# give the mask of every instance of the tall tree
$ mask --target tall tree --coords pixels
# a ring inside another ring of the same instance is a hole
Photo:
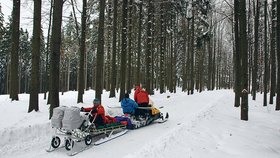
[[[271,28],[271,37],[270,35],[271,41],[270,39],[271,43],[270,45],[271,47],[270,52],[270,56],[271,72],[270,70],[271,74],[270,77],[271,81],[270,91],[270,97],[269,104],[273,104],[273,99],[275,95],[276,87],[276,58],[275,54],[276,48],[276,15],[276,0],[272,0],[272,8],[271,10],[272,14],[271,19],[272,23]]]
[[[242,82],[241,88],[242,86],[242,92],[241,111],[241,120],[243,120],[247,121],[248,119],[248,51],[247,34],[246,29],[247,31],[246,13],[246,2],[242,0],[240,2],[240,44],[241,59],[242,73],[241,80],[242,80],[241,84]]]
[[[51,3],[49,17],[49,22],[48,26],[47,39],[46,55],[46,59],[45,70],[44,79],[45,83],[44,81],[45,86],[44,93],[44,99],[46,99],[46,94],[49,89],[48,83],[49,81],[49,56],[50,48],[49,50],[50,44],[50,38],[52,19],[53,4],[53,0],[51,0]],[[47,102],[49,105],[50,101],[50,97],[48,97],[48,100]]]
[[[111,82],[110,93],[109,97],[115,97],[116,81],[117,72],[116,69],[116,62],[117,46],[117,24],[118,10],[117,8],[118,4],[118,0],[114,0],[113,5],[113,35],[112,52],[112,58],[111,67],[112,65],[111,72]]]
[[[39,67],[40,55],[41,35],[41,0],[35,0],[34,3],[34,10],[33,29],[32,48],[32,60],[31,75],[30,94],[29,107],[28,112],[30,112],[34,110],[37,111],[39,110],[38,101],[38,95],[40,86]]]
[[[195,19],[194,14],[195,16],[195,9],[193,4],[192,12],[192,16],[193,14],[191,21],[191,33],[190,54],[190,88],[189,87],[188,91],[190,90],[190,93],[193,94],[194,92],[194,55],[195,53],[194,48],[195,32]],[[193,0],[192,3],[194,3]]]
[[[4,15],[2,11],[2,7],[0,2],[0,36],[2,40],[3,37],[5,32],[4,19]]]
[[[235,70],[235,100],[234,105],[235,107],[239,107],[240,105],[240,93],[241,91],[240,84],[241,86],[240,81],[240,51],[239,34],[239,0],[234,0],[234,16],[235,24],[234,22],[235,44],[235,64],[234,62]]]
[[[50,85],[49,83],[50,93],[49,95],[50,99],[50,113],[49,118],[51,118],[53,114],[53,108],[58,107],[59,105],[59,77],[60,73],[59,72],[60,62],[60,58],[61,38],[61,31],[62,15],[63,1],[61,0],[54,0],[53,16],[53,20],[51,41],[51,45],[50,64]]]
[[[111,53],[112,37],[112,1],[108,1],[107,18],[107,38],[106,36],[107,43],[106,58],[107,56],[105,67],[104,82],[107,84],[103,85],[107,92],[108,91],[110,90],[110,86],[111,82],[110,83],[111,77],[110,79],[111,73],[111,68],[112,68],[110,64],[111,62],[111,57],[112,51]]]
[[[80,49],[80,53],[79,72],[79,79],[78,94],[78,98],[77,103],[83,102],[83,98],[85,81],[84,79],[85,75],[84,67],[85,63],[85,50],[86,28],[87,10],[87,0],[83,0],[83,8],[81,22],[82,27],[80,28],[82,29],[81,32]]]
[[[264,78],[263,82],[264,94],[263,106],[267,106],[267,95],[268,79],[268,57],[267,40],[267,0],[265,0],[264,3]]]
[[[128,0],[123,0],[122,17],[122,39],[121,44],[122,42],[121,49],[121,65],[120,88],[120,94],[119,101],[120,101],[124,98],[125,90],[126,72],[126,63],[127,45],[127,27],[128,7]]]
[[[99,18],[98,35],[98,43],[97,50],[96,73],[96,81],[95,79],[96,85],[96,89],[95,98],[101,100],[101,96],[103,87],[102,84],[103,78],[102,71],[103,73],[103,68],[104,50],[104,23],[105,17],[104,13],[105,7],[105,0],[100,0],[100,9]]]
[[[136,84],[139,85],[140,83],[141,71],[140,73],[141,61],[140,63],[141,58],[140,58],[142,50],[141,47],[142,38],[141,40],[142,34],[142,22],[143,16],[142,12],[143,8],[143,0],[140,0],[139,3],[139,15],[138,30],[138,42],[137,46],[138,44],[137,48],[138,46],[137,51],[137,69]]]
[[[160,82],[159,80],[160,84],[160,93],[163,93],[164,91],[164,85],[165,67],[164,63],[165,51],[166,44],[165,33],[166,27],[165,29],[166,24],[165,23],[165,5],[163,2],[160,6]]]
[[[276,110],[280,110],[280,70],[279,72],[280,68],[280,30],[279,32],[280,28],[280,1],[278,0],[277,1],[277,64],[278,66],[277,71],[278,69],[277,74],[277,90],[276,105]]]
[[[0,94],[3,94],[7,93],[6,89],[7,85],[6,83],[6,79],[8,75],[7,74],[7,66],[8,64],[7,59],[8,57],[7,48],[10,46],[6,44],[7,42],[7,38],[8,30],[4,25],[4,14],[2,13],[1,4],[0,5],[0,64],[0,72],[1,76],[0,77]]]
[[[126,90],[127,88],[127,93],[131,93],[132,85],[132,61],[131,63],[132,59],[132,41],[133,43],[132,35],[133,27],[132,29],[133,23],[132,25],[133,11],[133,0],[129,0],[129,5],[128,10],[129,8],[128,13],[129,11],[128,20],[128,50],[127,54],[128,52],[127,58],[128,56],[127,63],[127,83]]]
[[[151,94],[152,89],[151,88],[151,72],[151,68],[152,46],[152,6],[153,8],[152,0],[148,0],[148,9],[147,26],[147,42],[146,57],[146,73],[145,77],[146,79],[145,83],[146,89],[149,94]]]
[[[259,52],[258,54],[259,50],[259,20],[260,4],[259,6],[260,1],[258,0],[256,1],[257,5],[256,7],[255,24],[255,34],[254,32],[255,38],[255,44],[254,61],[254,65],[252,75],[252,90],[253,100],[257,99],[256,98],[256,93],[258,84],[257,80],[258,76],[258,58]]]
[[[18,52],[19,50],[19,33],[20,15],[20,0],[13,0],[13,4],[12,19],[12,44],[11,57],[11,61],[10,80],[10,98],[13,100],[18,100],[19,86],[18,66],[19,60]]]

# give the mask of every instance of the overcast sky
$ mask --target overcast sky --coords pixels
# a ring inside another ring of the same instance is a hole
[[[20,27],[29,31],[30,35],[32,34],[33,22],[33,5],[34,1],[32,0],[21,0],[21,6],[20,11],[21,9],[20,22]],[[45,36],[47,33],[47,29],[49,21],[49,14],[50,4],[50,0],[42,0],[42,23],[43,29]],[[4,14],[5,18],[5,22],[9,21],[8,20],[8,16],[11,16],[13,0],[0,0],[0,3],[2,7],[2,13]],[[71,6],[66,4],[66,5],[63,6],[63,16],[69,16],[71,11],[72,11],[72,7]],[[77,0],[78,6],[81,6],[82,0]],[[65,2],[68,3],[69,5],[69,2]],[[79,17],[79,15],[76,16]]]

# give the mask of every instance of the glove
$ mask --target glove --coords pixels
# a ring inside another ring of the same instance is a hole
[[[80,110],[81,111],[82,111],[83,113],[84,109],[82,106]]]
[[[93,109],[92,111],[93,113],[97,113],[97,109]]]

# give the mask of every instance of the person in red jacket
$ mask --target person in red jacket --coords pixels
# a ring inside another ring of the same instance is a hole
[[[90,121],[92,122],[94,118],[94,123],[96,126],[96,127],[105,125],[106,121],[105,112],[104,107],[100,104],[100,100],[98,99],[94,99],[93,103],[93,107],[83,108],[82,106],[81,111],[86,112],[91,112],[93,117]]]
[[[137,86],[135,91],[134,94],[134,99],[135,101],[138,105],[138,107],[149,107],[149,99],[148,92],[141,88],[141,86]],[[150,114],[151,112],[151,110],[138,109],[138,113],[141,115]]]
[[[139,86],[137,86],[134,94],[134,99],[136,103],[139,103],[137,104],[141,107],[148,107],[149,102],[149,98],[148,93],[144,90],[146,89],[143,89]]]

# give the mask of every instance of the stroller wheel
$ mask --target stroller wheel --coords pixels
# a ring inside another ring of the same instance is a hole
[[[71,138],[67,139],[65,141],[65,149],[69,151],[70,150],[74,147],[74,143]],[[72,143],[72,147],[71,145]]]
[[[54,148],[58,148],[60,145],[60,141],[61,143],[59,136],[58,138],[57,136],[53,138],[51,142],[51,146]]]
[[[87,135],[85,138],[85,143],[86,145],[90,145],[92,143],[92,139],[91,135]]]

